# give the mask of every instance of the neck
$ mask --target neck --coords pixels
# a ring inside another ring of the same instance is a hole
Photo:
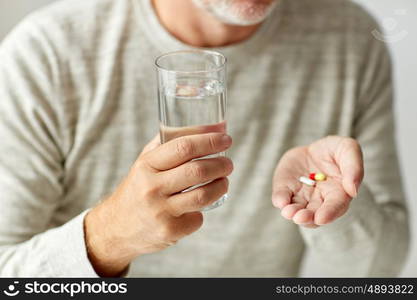
[[[240,26],[224,24],[203,10],[194,5],[191,0],[152,0],[153,6],[160,21],[167,31],[178,39],[187,44],[196,47],[220,47],[238,43],[247,39],[257,30],[260,24],[248,26]]]

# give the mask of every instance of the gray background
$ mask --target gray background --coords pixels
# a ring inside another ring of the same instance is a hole
[[[417,141],[416,137],[417,127],[417,25],[417,1],[413,0],[355,0],[370,10],[380,21],[385,32],[382,36],[390,46],[392,51],[395,69],[396,99],[396,106],[398,141],[400,155],[403,171],[406,191],[411,212],[412,236],[416,236],[417,230],[417,203],[415,199],[417,192],[417,170],[413,171],[417,166]],[[8,33],[11,28],[29,12],[43,5],[53,2],[55,0],[0,0],[0,40]],[[417,277],[417,246],[414,237],[409,259],[401,275],[405,277]],[[308,255],[304,265],[303,276],[322,276],[320,266]],[[386,173],[390,170],[381,170]]]

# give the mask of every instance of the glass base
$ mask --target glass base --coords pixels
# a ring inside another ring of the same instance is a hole
[[[228,196],[229,195],[225,194],[218,200],[212,204],[203,208],[201,211],[204,212],[206,212],[214,209],[219,207],[223,205],[226,200],[227,200]]]

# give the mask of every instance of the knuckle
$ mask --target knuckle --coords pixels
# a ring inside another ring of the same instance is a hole
[[[149,187],[144,190],[145,197],[148,198],[154,198],[158,196],[159,192],[159,190],[154,186],[150,187]]]
[[[207,172],[205,168],[200,164],[197,162],[190,164],[186,169],[186,176],[190,177],[197,178],[200,180],[204,179]]]
[[[202,189],[197,189],[195,195],[194,200],[194,204],[198,207],[202,206],[207,202],[208,194],[207,188],[200,188]]]
[[[130,171],[134,173],[141,173],[146,172],[149,170],[149,166],[146,160],[146,157],[139,158],[141,159],[136,160],[132,166]]]
[[[145,198],[150,199],[161,198],[162,195],[161,190],[161,186],[158,184],[154,182],[147,182],[149,183],[145,183],[145,185],[143,189],[142,190],[145,197]]]
[[[164,224],[160,226],[158,235],[160,240],[165,241],[170,241],[175,240],[176,233],[175,230],[175,226],[170,222],[165,222]]]
[[[216,140],[216,136],[214,135],[210,135],[208,140],[209,146],[212,152],[216,151],[217,147],[218,144]]]
[[[145,165],[144,159],[145,158],[141,157],[135,161],[131,167],[131,171],[137,171],[143,169],[144,169]]]
[[[190,157],[195,153],[195,149],[194,145],[190,140],[189,138],[181,138],[183,139],[179,139],[176,144],[176,151],[177,155],[181,158],[185,158]]]

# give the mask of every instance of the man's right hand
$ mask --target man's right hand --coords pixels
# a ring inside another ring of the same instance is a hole
[[[228,186],[227,176],[232,173],[233,167],[231,160],[225,157],[221,157],[198,160],[193,159],[225,151],[231,146],[232,141],[230,137],[222,133],[208,133],[179,137],[161,145],[155,139],[147,145],[131,169],[128,175],[111,196],[90,211],[85,218],[85,236],[89,258],[99,276],[116,276],[121,274],[134,258],[141,255],[158,251],[176,243],[180,239],[196,231],[201,227],[203,220],[201,209],[217,200],[227,192]],[[211,182],[186,193],[180,193],[189,187],[207,182]]]

